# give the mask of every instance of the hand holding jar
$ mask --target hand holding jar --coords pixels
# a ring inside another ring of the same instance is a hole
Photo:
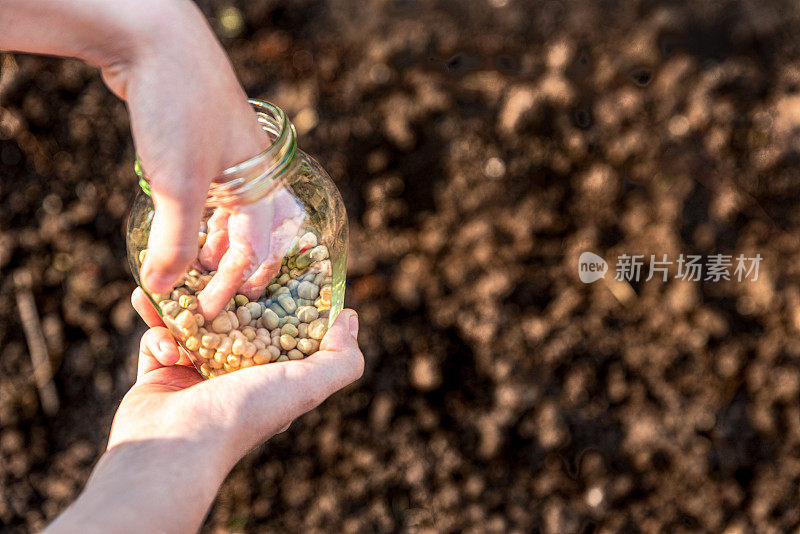
[[[273,142],[263,153],[225,171],[210,187],[202,223],[198,229],[196,255],[192,265],[175,288],[165,293],[147,293],[164,321],[202,375],[209,378],[254,365],[302,359],[318,350],[323,337],[343,306],[347,240],[347,222],[344,207],[335,185],[316,162],[297,148],[294,128],[281,109],[265,102],[251,101],[258,119]],[[141,166],[137,165],[142,191],[135,201],[129,221],[128,240],[129,261],[137,281],[147,291],[140,274],[153,240],[153,222],[157,216],[150,194],[150,185]]]

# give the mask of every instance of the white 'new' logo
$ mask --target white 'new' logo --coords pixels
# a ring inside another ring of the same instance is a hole
[[[608,264],[603,258],[591,252],[586,251],[580,255],[578,263],[578,274],[581,281],[587,284],[592,283],[604,277],[608,269]]]

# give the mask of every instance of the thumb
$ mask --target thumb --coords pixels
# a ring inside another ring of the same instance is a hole
[[[156,208],[149,237],[148,250],[142,269],[141,277],[144,286],[149,292],[162,293],[171,290],[198,254],[198,232],[207,192],[198,182],[187,181],[188,189],[183,196],[174,196],[165,194],[153,189],[152,194]]]

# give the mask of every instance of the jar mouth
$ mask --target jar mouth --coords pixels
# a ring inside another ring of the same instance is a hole
[[[210,183],[206,206],[212,207],[226,205],[250,203],[263,198],[270,193],[295,166],[297,151],[297,142],[295,128],[282,109],[270,102],[254,99],[248,99],[263,130],[270,136],[271,143],[265,150],[249,159],[226,169]],[[135,167],[135,171],[140,180],[140,186],[146,194],[150,195],[150,182],[137,156]]]

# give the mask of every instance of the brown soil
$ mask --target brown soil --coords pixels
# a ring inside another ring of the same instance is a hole
[[[366,376],[243,460],[227,480],[207,520],[207,531],[368,532],[408,531],[625,532],[784,532],[798,527],[800,468],[800,311],[800,180],[800,44],[797,9],[789,1],[692,3],[367,0],[238,2],[246,24],[240,34],[223,41],[249,94],[273,100],[295,117],[304,150],[317,156],[338,183],[350,213],[352,234],[347,303],[360,311]],[[0,531],[39,529],[73,501],[101,451],[115,406],[133,381],[136,341],[143,328],[127,302],[133,285],[124,258],[123,221],[136,187],[126,108],[106,91],[96,71],[77,62],[20,56],[0,69]],[[582,284],[577,277],[577,256],[586,249],[612,260],[620,254],[762,254],[758,283],[639,282],[631,298],[611,283]],[[10,273],[28,269],[52,357],[61,410],[49,418],[40,409]],[[223,2],[201,1],[206,14],[215,17]]]

